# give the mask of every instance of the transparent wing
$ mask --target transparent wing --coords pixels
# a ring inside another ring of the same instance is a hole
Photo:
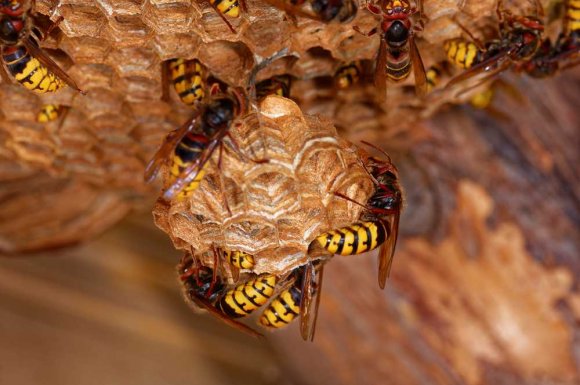
[[[75,81],[55,62],[50,58],[44,50],[37,46],[35,41],[31,37],[23,41],[24,46],[28,49],[30,55],[35,58],[69,86],[74,89],[84,94],[85,92],[79,89]]]
[[[187,186],[193,181],[195,180],[213,154],[216,149],[221,143],[223,138],[229,129],[225,128],[218,131],[213,137],[209,139],[207,147],[202,152],[200,156],[181,172],[179,176],[175,180],[167,189],[163,194],[163,198],[169,201],[173,199]]]
[[[400,212],[396,212],[393,216],[388,228],[386,228],[387,232],[387,238],[379,250],[379,271],[378,282],[381,289],[384,289],[386,285],[386,281],[390,274],[396,245],[398,236],[398,232]]]
[[[302,338],[306,341],[313,341],[314,337],[318,313],[323,274],[323,263],[315,267],[311,261],[304,268],[302,288],[302,294],[300,308],[300,329]]]
[[[228,325],[237,329],[253,337],[263,338],[264,336],[260,333],[251,328],[246,325],[228,317],[222,313],[216,308],[210,302],[204,298],[186,296],[186,302],[191,306],[191,300],[198,307],[202,309],[206,310],[213,316],[219,319]]]
[[[169,133],[164,140],[161,146],[147,165],[145,170],[144,177],[145,181],[149,183],[155,178],[162,164],[170,158],[177,145],[183,138],[187,134],[194,128],[196,120],[199,115],[199,111],[196,111],[192,117],[179,128]]]
[[[386,72],[387,54],[387,50],[386,41],[381,37],[380,45],[376,63],[374,78],[374,83],[376,88],[379,95],[378,99],[380,103],[386,102],[387,96],[387,79]]]
[[[409,39],[411,60],[413,68],[415,80],[415,87],[417,95],[422,98],[426,96],[427,92],[427,83],[426,72],[418,49],[413,38],[412,34]]]

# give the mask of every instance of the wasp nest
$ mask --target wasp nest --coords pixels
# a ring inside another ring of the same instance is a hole
[[[250,73],[255,64],[284,49],[288,57],[277,61],[260,73],[259,79],[282,73],[290,74],[297,79],[293,96],[304,112],[332,117],[336,126],[343,129],[342,133],[369,140],[382,139],[437,110],[444,103],[452,100],[453,95],[442,95],[435,100],[420,103],[412,90],[413,76],[399,84],[389,84],[388,99],[386,105],[376,105],[374,88],[367,83],[337,93],[334,88],[320,86],[341,64],[359,60],[374,61],[379,45],[378,35],[367,37],[355,32],[353,25],[367,32],[379,26],[379,19],[366,10],[363,2],[358,3],[357,17],[346,23],[324,23],[300,17],[292,17],[263,1],[247,1],[248,9],[237,19],[229,19],[236,32],[232,33],[208,2],[192,0],[139,0],[135,1],[37,0],[34,11],[56,20],[63,17],[55,32],[42,45],[53,59],[61,65],[88,95],[82,96],[68,88],[53,95],[35,95],[16,84],[0,84],[0,145],[9,159],[60,178],[82,179],[102,191],[119,195],[133,206],[135,197],[145,197],[154,191],[141,180],[144,166],[166,133],[180,124],[190,112],[175,99],[168,102],[162,100],[161,63],[169,58],[197,58],[216,76],[233,86],[247,86]],[[463,34],[453,18],[458,16],[479,37],[489,27],[497,27],[497,20],[492,17],[497,0],[473,1],[444,1],[424,0],[424,30],[416,33],[416,41],[426,67],[444,59],[443,42]],[[36,122],[37,112],[46,103],[55,103],[68,107],[68,113],[59,121],[43,124]],[[527,0],[514,0],[506,4],[516,13],[525,13],[531,6]]]
[[[308,246],[314,238],[324,232],[349,225],[357,220],[363,208],[335,196],[333,192],[339,192],[359,202],[365,202],[374,190],[373,182],[361,163],[361,151],[338,136],[331,122],[325,119],[304,116],[294,101],[271,95],[261,103],[259,111],[247,114],[238,125],[230,129],[231,136],[248,159],[241,159],[235,151],[223,150],[221,170],[213,162],[197,189],[186,199],[167,202],[159,200],[154,211],[156,224],[170,235],[176,247],[203,255],[212,250],[213,246],[229,250],[243,251],[255,255],[255,273],[281,274],[306,263]],[[214,255],[210,254],[204,262],[211,266]],[[219,158],[216,150],[212,160]],[[260,163],[253,159],[260,156]]]

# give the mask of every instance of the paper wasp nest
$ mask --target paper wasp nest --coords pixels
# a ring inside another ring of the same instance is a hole
[[[161,100],[161,62],[171,58],[198,58],[211,73],[234,86],[247,86],[248,75],[257,61],[286,49],[290,58],[277,61],[260,73],[259,79],[276,74],[287,73],[297,78],[294,94],[303,112],[333,117],[335,125],[352,138],[371,140],[388,138],[393,128],[400,130],[431,114],[453,96],[448,94],[421,104],[409,89],[413,82],[413,76],[401,84],[390,84],[387,104],[381,107],[374,104],[374,88],[368,84],[338,93],[330,87],[317,87],[316,78],[330,77],[341,63],[357,60],[373,60],[378,50],[379,36],[365,37],[352,30],[355,24],[366,33],[379,25],[379,20],[364,8],[364,2],[360,1],[356,18],[350,23],[324,23],[300,17],[294,19],[262,0],[247,0],[248,12],[231,21],[237,33],[232,33],[210,5],[198,0],[137,0],[133,1],[37,0],[35,11],[47,16],[55,9],[51,19],[64,18],[54,34],[41,44],[49,53],[75,80],[88,95],[81,96],[68,89],[52,95],[35,95],[16,84],[0,84],[0,146],[9,159],[57,177],[82,179],[103,192],[117,194],[131,205],[155,191],[141,181],[144,167],[166,133],[181,124],[191,112],[174,98],[169,104]],[[416,34],[418,47],[426,67],[444,59],[443,41],[462,35],[453,19],[457,14],[480,38],[486,29],[497,27],[497,21],[491,17],[496,7],[496,0],[474,1],[424,0],[425,28]],[[71,108],[64,120],[43,125],[34,121],[38,110],[45,103],[57,103]],[[526,12],[531,4],[527,0],[506,2],[514,12]],[[546,7],[550,1],[541,1]]]
[[[333,195],[338,191],[359,202],[365,202],[374,190],[374,184],[362,166],[360,156],[365,156],[354,146],[339,137],[329,120],[303,116],[296,104],[290,100],[271,95],[260,105],[260,112],[251,113],[243,119],[242,124],[232,128],[230,132],[244,154],[250,158],[258,156],[263,162],[240,159],[236,153],[224,149],[220,173],[216,164],[218,149],[214,154],[210,168],[197,190],[189,197],[181,201],[174,200],[169,203],[159,199],[154,211],[155,222],[168,233],[178,248],[195,251],[199,255],[210,252],[204,262],[212,265],[211,246],[253,254],[256,261],[255,272],[281,274],[306,263],[308,246],[316,236],[329,230],[349,225],[357,220],[362,208]]]

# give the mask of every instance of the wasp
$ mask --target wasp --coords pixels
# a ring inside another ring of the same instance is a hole
[[[232,33],[236,33],[236,31],[228,20],[228,17],[234,18],[238,18],[242,12],[247,12],[247,9],[245,0],[208,0],[210,5],[222,19],[226,24]]]
[[[425,69],[418,49],[414,39],[415,31],[422,31],[422,0],[416,0],[416,6],[412,8],[408,0],[382,0],[380,6],[367,2],[367,8],[372,14],[380,16],[382,19],[380,27],[381,31],[380,44],[376,64],[374,79],[381,100],[385,100],[387,89],[387,79],[397,83],[408,78],[412,68],[415,78],[415,89],[418,96],[423,97],[427,92],[427,83]],[[358,27],[353,26],[356,31],[366,36],[371,36],[378,32],[376,28],[367,33],[363,33]],[[411,18],[418,17],[419,21],[415,23]]]
[[[205,95],[205,68],[197,59],[189,60],[178,58],[169,60],[163,63],[162,68],[162,72],[163,100],[169,101],[169,83],[171,83],[175,91],[183,103],[193,109],[198,108]]]
[[[40,44],[55,26],[54,24],[49,27],[46,34],[34,25],[35,19],[32,14],[32,0],[27,0],[0,1],[0,53],[1,59],[0,74],[5,82],[9,82],[9,75],[28,90],[38,93],[54,92],[68,85],[72,88],[82,93],[70,76],[63,70],[40,48]]]
[[[276,95],[288,98],[290,97],[290,92],[291,88],[292,78],[290,75],[277,75],[259,82],[256,85],[256,95],[258,99],[264,98],[270,95]]]
[[[222,250],[223,254],[226,260],[230,265],[235,267],[239,269],[245,269],[250,270],[255,266],[255,261],[253,255],[240,251],[236,251]]]
[[[313,341],[318,312],[323,273],[323,261],[317,260],[318,261],[310,262],[293,270],[285,286],[279,294],[273,299],[262,313],[259,319],[259,323],[265,327],[275,329],[281,328],[294,321],[299,315],[301,320],[300,329],[302,338],[307,341]]]
[[[218,303],[222,302],[226,295],[230,290],[213,269],[202,265],[200,261],[187,253],[182,259],[178,267],[178,271],[183,289],[184,296],[188,304],[194,303],[197,308],[205,309],[212,315],[229,325],[255,337],[261,337],[262,335],[251,328],[237,321],[218,308]]]
[[[289,14],[303,17],[327,23],[334,22],[347,23],[354,19],[358,10],[358,3],[354,0],[266,0],[266,2],[279,9],[284,11]],[[310,5],[310,10],[305,7],[306,3]]]
[[[42,106],[37,116],[37,122],[42,123],[46,123],[51,122],[56,120],[63,115],[63,114],[67,109],[67,107],[62,105],[56,104],[47,104]]]
[[[257,332],[236,320],[248,316],[261,307],[270,302],[262,314],[259,322],[264,326],[278,328],[290,322],[300,315],[301,319],[301,333],[304,339],[313,340],[320,297],[319,295],[322,282],[322,265],[320,261],[310,262],[293,270],[290,274],[280,279],[273,275],[268,274],[262,275],[249,279],[245,282],[232,287],[223,282],[213,269],[202,265],[198,259],[193,258],[190,254],[186,254],[178,266],[178,270],[183,287],[186,300],[193,302],[199,308],[207,310],[213,315],[230,325],[253,336],[262,336]],[[292,305],[294,313],[288,316],[279,306],[288,303]],[[295,293],[292,299],[288,299],[287,292]],[[269,318],[272,323],[266,323]],[[276,321],[279,317],[283,321]]]
[[[554,45],[549,38],[546,38],[532,59],[517,66],[515,71],[523,72],[532,77],[537,78],[543,78],[552,76],[560,70],[572,67],[579,63],[577,59],[580,51],[580,0],[569,0],[566,4],[566,9],[563,22],[563,29]]]
[[[309,249],[322,248],[328,252],[345,256],[364,253],[372,250],[380,246],[379,255],[379,274],[378,278],[379,286],[384,289],[391,267],[397,240],[400,215],[403,204],[402,190],[399,184],[398,171],[386,153],[387,160],[382,160],[373,157],[369,158],[366,168],[376,185],[376,191],[368,200],[365,206],[339,193],[334,193],[338,196],[366,208],[366,212],[361,217],[361,221],[346,227],[321,234],[311,243]],[[365,142],[369,146],[374,146]]]
[[[363,70],[360,61],[354,61],[356,62],[346,63],[339,66],[334,75],[334,81],[336,88],[341,89],[346,89],[351,87],[359,82],[362,76],[362,72]]]
[[[216,149],[220,146],[220,155],[223,138],[228,135],[229,129],[237,118],[245,113],[247,109],[247,103],[240,90],[228,87],[226,92],[222,91],[220,84],[215,83],[211,86],[209,99],[194,112],[193,116],[189,119],[179,128],[169,133],[162,145],[148,164],[145,171],[145,180],[149,182],[155,178],[160,168],[167,160],[171,161],[170,176],[170,184],[163,194],[163,199],[170,200],[175,198],[182,199],[190,195],[199,185],[205,174],[209,160]],[[232,141],[232,146],[237,152],[238,148]],[[221,155],[217,164],[221,164]]]
[[[455,39],[445,43],[444,47],[450,62],[461,68],[466,69],[463,73],[455,77],[447,84],[447,88],[479,74],[486,73],[484,80],[519,64],[524,63],[532,59],[543,43],[542,37],[544,29],[543,21],[538,17],[543,14],[543,9],[539,0],[534,0],[536,7],[536,16],[522,16],[514,15],[503,7],[503,0],[499,0],[496,11],[499,22],[499,37],[484,44],[477,39],[464,27],[460,23],[459,25],[471,38],[471,42],[461,39]]]

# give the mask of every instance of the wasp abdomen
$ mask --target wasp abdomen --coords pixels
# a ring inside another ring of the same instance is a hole
[[[361,71],[357,63],[353,62],[342,66],[337,70],[334,76],[336,86],[341,89],[345,89],[350,87],[355,84],[360,80]]]
[[[295,284],[288,289],[284,291],[277,297],[276,297],[264,311],[259,320],[260,324],[266,327],[279,328],[286,326],[296,318],[300,313],[301,291]]]
[[[200,62],[197,60],[174,59],[169,62],[169,66],[171,73],[171,77],[174,88],[176,92],[179,96],[183,103],[189,106],[193,106],[204,97],[203,80],[203,68]]]
[[[239,285],[227,292],[221,299],[219,303],[219,307],[223,313],[233,318],[243,317],[248,315],[258,308],[265,304],[272,296],[278,279],[272,275],[265,275],[248,281],[244,284]]]
[[[468,69],[482,60],[482,53],[474,43],[461,39],[452,39],[454,40],[449,40],[444,43],[444,49],[450,62],[459,68]]]
[[[4,62],[8,71],[14,78],[18,82],[23,85],[27,89],[37,93],[41,93],[54,92],[64,87],[65,83],[35,58],[30,55],[25,46],[18,46],[17,47],[6,49],[2,56]]]
[[[322,247],[333,254],[337,254],[345,256],[359,254],[375,249],[385,241],[388,235],[388,231],[382,221],[368,221],[354,224],[337,230],[332,230],[315,238]]]
[[[220,13],[235,18],[239,17],[240,13],[240,9],[238,0],[210,0],[210,4],[216,8]]]
[[[224,255],[228,263],[235,267],[239,269],[252,269],[255,264],[254,257],[247,253],[240,251],[232,251],[224,250]]]
[[[411,69],[411,60],[404,60],[399,62],[392,61],[388,61],[386,67],[387,75],[389,79],[396,82],[404,80],[410,75]]]
[[[42,123],[46,123],[57,120],[60,115],[61,111],[61,106],[56,104],[47,104],[43,105],[37,116],[37,122]]]

